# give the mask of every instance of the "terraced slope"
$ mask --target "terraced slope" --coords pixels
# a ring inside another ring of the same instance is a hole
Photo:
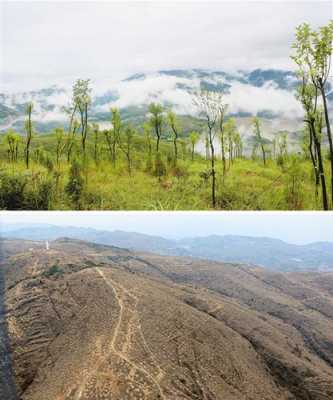
[[[239,265],[217,263],[200,260],[133,253],[123,249],[64,239],[52,242],[50,250],[45,250],[40,242],[2,241],[1,272],[5,283],[4,297],[5,317],[11,353],[12,377],[21,400],[124,400],[128,399],[267,400],[330,400],[333,395],[333,327],[332,313],[333,296],[329,282],[333,280],[333,274],[276,274]]]

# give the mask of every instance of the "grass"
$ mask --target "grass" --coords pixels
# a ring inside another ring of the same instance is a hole
[[[177,172],[167,161],[168,155],[172,153],[172,146],[168,143],[163,143],[161,151],[163,161],[167,166],[167,174],[159,179],[152,173],[146,171],[146,158],[141,137],[137,138],[133,152],[132,175],[128,173],[126,161],[119,149],[116,167],[110,163],[106,147],[102,148],[98,165],[92,159],[92,143],[89,143],[86,166],[81,168],[84,185],[79,204],[75,204],[66,191],[71,163],[67,163],[64,154],[59,164],[55,166],[55,147],[53,135],[44,135],[34,139],[34,148],[42,146],[53,161],[53,168],[45,166],[35,160],[33,154],[29,170],[25,168],[22,152],[18,162],[12,163],[8,162],[4,143],[0,147],[0,194],[2,199],[1,208],[10,209],[52,209],[67,210],[75,208],[94,210],[211,210],[211,178],[205,179],[202,173],[209,171],[210,162],[198,155],[191,162],[189,154],[183,155],[183,159],[179,160]],[[226,210],[290,210],[297,209],[312,210],[321,209],[321,199],[315,197],[311,162],[295,155],[288,158],[281,167],[273,160],[269,160],[264,166],[262,160],[236,159],[229,167],[223,180],[221,159],[216,159],[217,183],[217,209]],[[23,185],[22,192],[11,182],[15,176]],[[10,199],[16,199],[15,204]],[[77,144],[78,154],[80,148]]]

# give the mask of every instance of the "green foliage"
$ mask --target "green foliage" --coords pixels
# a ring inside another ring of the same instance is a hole
[[[75,208],[81,209],[81,198],[84,188],[84,179],[80,171],[81,166],[78,161],[74,159],[71,166],[69,173],[69,180],[65,188],[65,190],[72,202]]]
[[[15,210],[23,209],[32,210],[47,210],[51,208],[51,204],[53,185],[51,180],[39,174],[26,173],[22,174],[15,174],[1,173],[0,178],[0,209]]]
[[[293,155],[290,160],[285,179],[284,194],[285,199],[286,203],[286,209],[293,210],[299,210],[303,209],[304,195],[303,188],[305,177],[304,172],[300,166],[299,160]]]
[[[27,183],[27,179],[23,175],[15,174],[1,173],[0,178],[0,208],[3,209],[14,210],[18,210],[23,208],[24,200],[24,189]]]
[[[161,155],[159,152],[156,154],[155,163],[154,174],[159,178],[160,178],[166,174],[166,168],[165,164],[162,159]]]
[[[42,276],[48,278],[54,277],[57,278],[63,275],[64,273],[64,271],[60,268],[58,264],[54,264],[56,265],[53,265],[45,271],[43,271]]]

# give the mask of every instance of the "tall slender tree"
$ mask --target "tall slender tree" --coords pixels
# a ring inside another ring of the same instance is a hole
[[[28,169],[29,168],[30,154],[30,147],[33,135],[32,116],[33,107],[33,103],[31,102],[27,104],[26,111],[27,118],[25,122],[26,137],[25,156],[26,168]]]
[[[73,88],[73,100],[74,108],[78,109],[80,115],[81,137],[81,141],[84,160],[86,155],[86,142],[88,131],[88,110],[91,103],[91,96],[90,79],[85,80],[79,79],[75,82]]]
[[[179,137],[179,133],[180,127],[179,122],[175,114],[172,110],[170,110],[167,116],[169,124],[173,133],[174,154],[174,165],[178,164],[177,163],[178,157],[178,153],[177,142]]]
[[[190,131],[189,137],[191,145],[191,158],[192,162],[194,160],[195,148],[196,144],[198,143],[199,137],[200,137],[198,132],[194,131],[192,131],[191,133]]]
[[[110,130],[108,130],[104,131],[105,136],[108,146],[111,158],[112,163],[114,167],[116,166],[117,152],[117,146],[121,132],[122,126],[121,118],[119,110],[117,108],[113,107],[112,109],[111,107],[111,120],[112,126]]]
[[[57,128],[55,129],[56,145],[56,162],[58,167],[59,167],[60,161],[60,159],[62,155],[66,145],[66,143],[64,139],[65,138],[65,134],[63,128]]]
[[[226,165],[225,146],[226,148],[225,141],[225,132],[224,127],[225,117],[228,106],[227,104],[221,104],[219,108],[219,131],[221,147],[222,170],[222,178],[224,179],[225,174],[226,170]]]
[[[215,208],[216,206],[216,181],[215,158],[215,148],[214,141],[216,133],[216,124],[219,116],[219,112],[220,108],[223,103],[223,98],[222,93],[218,92],[206,91],[204,90],[194,95],[193,101],[198,110],[200,115],[206,120],[208,131],[208,138],[210,149],[211,171],[211,195],[212,207]]]
[[[261,130],[260,121],[258,117],[254,117],[252,121],[253,127],[253,131],[254,133],[257,146],[259,146],[261,150],[262,154],[263,162],[265,166],[266,164],[266,147],[265,140],[262,135],[261,132]]]
[[[315,102],[320,94],[323,106],[326,130],[329,146],[331,177],[330,175],[331,191],[331,201],[333,205],[333,141],[327,101],[327,90],[329,89],[328,80],[331,68],[332,45],[333,37],[333,19],[326,26],[320,27],[318,31],[311,30],[310,25],[305,23],[297,27],[296,32],[296,39],[293,45],[294,53],[291,57],[299,67],[299,75],[306,78],[307,84],[309,79],[316,90],[315,97]]]
[[[133,140],[135,133],[133,126],[129,125],[127,125],[122,131],[121,135],[119,137],[119,146],[125,155],[127,162],[127,166],[129,175],[133,174],[132,173],[132,146]]]
[[[144,132],[144,137],[146,149],[147,157],[146,164],[146,168],[147,172],[151,172],[153,167],[152,154],[152,128],[150,124],[151,123],[146,122],[143,126]]]
[[[99,160],[99,132],[100,134],[99,126],[97,123],[93,123],[92,126],[93,135],[94,139],[94,160],[96,165],[98,164]]]
[[[159,151],[159,147],[162,134],[163,114],[163,107],[159,104],[152,103],[149,107],[149,112],[150,116],[149,121],[155,132],[156,138],[156,153],[160,152]]]

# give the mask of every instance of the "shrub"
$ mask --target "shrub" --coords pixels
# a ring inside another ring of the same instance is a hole
[[[64,274],[63,270],[57,265],[53,265],[48,269],[41,274],[45,277],[58,277]]]
[[[39,178],[36,185],[27,185],[26,190],[24,194],[23,208],[33,210],[48,210],[51,204],[53,196],[53,184],[51,179],[41,180],[44,178]]]
[[[155,176],[159,177],[159,178],[165,175],[166,175],[166,167],[161,157],[160,153],[157,153],[155,161],[155,167],[154,172]]]
[[[0,178],[0,208],[3,209],[15,210],[22,209],[24,202],[24,190],[27,183],[27,177],[22,175],[17,174],[11,175],[5,173],[1,173]]]
[[[69,180],[65,188],[65,190],[68,195],[75,206],[77,208],[81,208],[81,198],[84,188],[84,179],[80,171],[80,165],[78,161],[77,160],[73,160],[70,170],[69,176]]]
[[[303,206],[304,195],[303,190],[303,183],[305,176],[304,172],[299,165],[299,161],[296,157],[292,157],[289,166],[288,164],[287,174],[285,180],[285,186],[284,190],[286,205],[286,209],[296,210],[301,209]]]

